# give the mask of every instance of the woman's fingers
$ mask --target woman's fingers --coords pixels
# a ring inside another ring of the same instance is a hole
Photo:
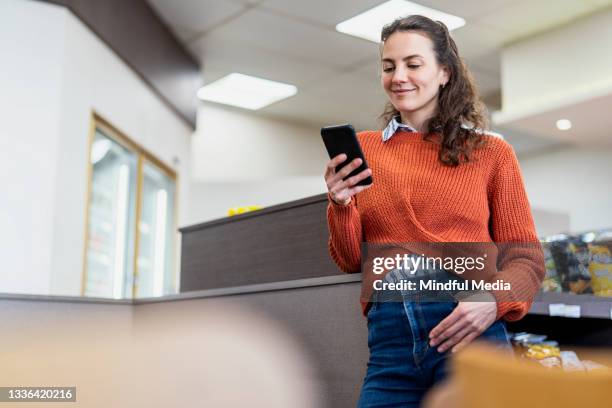
[[[354,170],[360,166],[362,162],[362,160],[358,158],[352,161],[337,172],[332,173],[330,177],[326,179],[329,188],[340,182]],[[331,167],[334,168],[336,167]]]
[[[467,325],[459,327],[459,330],[449,337],[437,348],[438,352],[442,353],[452,348],[461,341],[469,334],[473,333],[473,329],[469,326]]]
[[[341,189],[337,196],[334,192],[331,191],[332,199],[340,204],[347,205],[350,203],[350,198],[355,195],[364,190],[372,186],[372,183],[367,185],[357,185],[351,188]]]
[[[360,192],[371,187],[372,185],[373,184],[369,184],[367,185],[358,185],[349,189],[348,192],[349,196],[352,196],[359,193]]]
[[[460,302],[458,306],[430,332],[430,345],[434,346],[440,344],[438,351],[442,352],[451,349],[455,352],[468,344],[486,330],[496,320],[497,307],[495,302]],[[459,330],[454,330],[459,326]]]
[[[324,176],[326,180],[330,177],[335,173],[335,168],[340,164],[344,162],[347,158],[346,154],[340,154],[331,159],[327,164],[325,169]]]
[[[480,335],[483,331],[478,317],[471,315],[465,315],[457,321],[451,326],[446,329],[435,338],[430,341],[430,345],[433,346],[440,344],[437,350],[441,353],[455,347],[466,338],[473,335],[474,338]],[[466,345],[469,341],[465,343]]]
[[[337,166],[338,166],[343,163],[347,160],[347,158],[346,154],[340,154],[331,159],[326,165],[325,174],[326,179],[331,176],[335,175]]]
[[[326,167],[325,174],[325,178],[328,190],[333,200],[341,204],[345,205],[349,203],[352,196],[363,190],[367,186],[356,186],[357,183],[371,175],[371,169],[366,169],[344,180],[347,176],[362,164],[360,157],[353,160],[337,172],[335,170],[339,164],[345,162],[347,158],[346,154],[340,154],[329,161]],[[357,187],[364,187],[362,188],[355,188]]]
[[[368,168],[353,176],[345,180],[346,186],[348,188],[350,188],[356,185],[356,184],[370,176],[371,176],[371,170]]]
[[[326,168],[326,172],[331,172],[331,173],[335,172],[335,168],[340,164],[344,162],[347,158],[346,154],[339,154],[330,160],[327,164]]]
[[[356,158],[337,172],[334,176],[334,179],[338,180],[342,180],[347,177],[350,173],[356,169],[362,164],[362,160],[358,158]]]
[[[334,194],[338,194],[347,188],[347,193],[350,197],[358,192],[350,194],[352,189],[357,183],[371,175],[371,169],[367,168],[356,175],[339,182],[329,188],[330,193]]]
[[[452,352],[454,353],[459,351],[469,344],[480,335],[480,333],[472,332],[463,338],[463,340],[458,344],[452,348]]]
[[[445,328],[442,332],[435,336],[430,339],[430,346],[434,347],[442,343],[462,330],[465,326],[463,319],[459,319],[449,326]]]
[[[430,341],[439,337],[444,332],[462,318],[464,314],[463,310],[460,303],[452,312],[435,327],[431,331],[429,335]]]

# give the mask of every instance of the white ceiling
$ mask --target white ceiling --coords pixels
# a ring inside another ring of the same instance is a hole
[[[147,0],[202,65],[205,82],[211,82],[233,71],[297,85],[299,94],[259,110],[260,114],[299,123],[320,126],[327,124],[350,122],[358,129],[375,128],[377,115],[381,112],[385,98],[378,81],[378,44],[336,32],[334,26],[340,22],[385,1],[380,0]],[[563,24],[612,4],[612,0],[471,0],[418,0],[421,4],[464,17],[468,24],[452,33],[463,56],[475,77],[483,97],[500,93],[500,49],[504,45]],[[531,138],[517,133],[514,138],[516,143]],[[537,146],[557,143],[555,139],[544,139]]]
[[[572,104],[536,113],[507,121],[504,125],[518,133],[534,135],[542,140],[559,141],[571,144],[586,144],[590,146],[610,146],[610,121],[601,113],[609,113],[612,105],[612,93],[608,93],[601,96],[591,98],[581,101],[576,101]],[[569,119],[572,123],[572,129],[562,131],[557,129],[555,124],[558,118]]]

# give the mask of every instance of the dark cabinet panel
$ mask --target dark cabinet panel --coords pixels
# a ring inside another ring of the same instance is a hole
[[[336,275],[342,273],[331,260],[327,249],[328,235],[326,216],[327,199],[325,194],[296,201],[233,217],[201,224],[181,229],[182,235],[181,276],[181,292],[217,288]]]

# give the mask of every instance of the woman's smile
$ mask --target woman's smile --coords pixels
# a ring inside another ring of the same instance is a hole
[[[405,89],[398,89],[392,90],[392,93],[396,96],[404,96],[415,92],[416,90],[416,88],[407,88]]]

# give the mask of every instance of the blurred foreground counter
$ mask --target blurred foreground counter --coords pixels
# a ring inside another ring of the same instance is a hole
[[[291,286],[272,283],[198,291],[151,299],[116,300],[42,296],[0,295],[0,318],[4,333],[0,341],[0,364],[4,368],[0,374],[0,386],[77,386],[77,401],[75,407],[153,407],[188,406],[243,407],[246,400],[250,407],[299,407],[310,408],[355,406],[367,360],[367,332],[358,302],[360,287],[359,276],[341,276],[295,280]],[[22,403],[24,407],[41,405]]]
[[[423,405],[424,408],[503,408],[526,407],[551,408],[594,408],[609,406],[609,395],[612,378],[612,354],[583,351],[579,353],[605,365],[589,371],[579,370],[551,369],[527,361],[515,359],[500,353],[484,344],[474,344],[452,358],[452,368],[449,380],[435,388]]]

